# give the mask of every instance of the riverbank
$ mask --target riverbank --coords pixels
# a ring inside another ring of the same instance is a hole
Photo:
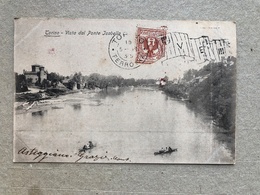
[[[52,109],[62,109],[63,105],[61,104],[65,101],[72,101],[67,95],[74,94],[84,94],[84,100],[85,99],[89,99],[90,101],[89,105],[92,106],[100,105],[99,100],[96,100],[95,96],[100,96],[97,98],[104,98],[107,96],[117,96],[129,90],[130,91],[141,89],[148,89],[148,87],[131,87],[110,87],[106,89],[101,89],[97,88],[93,89],[83,89],[75,90],[55,88],[49,88],[45,90],[42,90],[38,88],[28,88],[31,90],[29,91],[15,94],[16,100],[14,104],[15,112],[17,114],[21,114],[29,112],[35,112]],[[78,98],[72,98],[73,102],[79,103],[83,98]]]
[[[29,91],[24,92],[15,94],[15,102],[14,106],[16,111],[16,114],[18,114],[26,112],[30,110],[35,110],[39,111],[40,109],[38,108],[42,107],[40,108],[48,107],[53,104],[56,104],[61,101],[56,99],[60,96],[79,92],[78,90],[73,91],[65,88],[50,88],[43,90],[39,88],[29,88]]]
[[[51,99],[53,97],[58,97],[59,95],[63,95],[68,94],[73,92],[72,90],[61,88],[48,88],[44,90],[43,90],[39,88],[29,88],[29,90],[25,92],[20,93],[16,93],[15,96],[15,101],[18,102],[27,102],[38,101],[47,99]]]
[[[235,116],[236,86],[235,81],[236,77],[235,72],[235,64],[231,65],[227,64],[220,62],[222,63],[210,63],[199,70],[190,70],[184,75],[183,79],[176,83],[170,83],[166,85],[162,88],[166,95],[181,100],[185,100],[189,103],[186,105],[197,112],[205,112],[209,115],[212,116],[214,124],[225,129],[227,132],[232,133],[235,131]]]
[[[39,101],[39,105],[35,105],[27,111],[23,110],[16,111],[15,118],[15,125],[16,135],[28,145],[33,146],[41,145],[41,150],[51,151],[56,150],[62,151],[65,147],[68,152],[73,154],[85,145],[87,141],[92,141],[96,146],[93,150],[93,154],[98,155],[118,155],[124,157],[131,158],[132,162],[150,162],[154,161],[159,162],[163,161],[168,163],[199,162],[205,162],[209,163],[220,162],[231,162],[233,158],[231,158],[228,150],[214,138],[215,136],[211,124],[211,119],[205,119],[205,117],[187,108],[186,103],[169,98],[163,93],[157,89],[153,90],[147,87],[136,87],[132,89],[130,88],[109,88],[108,91],[83,90],[73,94],[63,95],[53,99]],[[178,152],[173,153],[170,155],[154,155],[154,152],[169,146],[172,148],[178,148]],[[51,161],[56,159],[48,158]],[[59,142],[54,140],[59,138]],[[223,140],[226,136],[223,134]]]

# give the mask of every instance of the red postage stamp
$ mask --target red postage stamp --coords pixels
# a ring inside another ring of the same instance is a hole
[[[157,29],[148,28],[144,28],[138,27],[137,32],[136,40],[137,46],[136,51],[137,49],[136,62],[136,63],[147,64],[151,64],[157,61],[163,57],[165,56],[166,35],[166,27],[162,27]]]

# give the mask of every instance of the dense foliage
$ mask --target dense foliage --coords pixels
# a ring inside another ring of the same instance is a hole
[[[16,72],[15,75],[15,80],[16,88],[16,92],[23,92],[28,91],[28,85],[25,77],[22,73],[22,75],[20,74],[19,76]]]
[[[198,107],[198,106],[204,109],[213,116],[214,121],[217,125],[222,127],[225,129],[234,129],[235,115],[235,65],[230,66],[223,63],[218,63],[216,64],[210,64],[204,67],[198,74],[202,73],[210,69],[210,73],[208,77],[197,85],[192,88],[189,94],[189,98],[192,104]]]
[[[190,105],[191,106],[196,108],[196,110],[206,111],[206,113],[213,117],[215,124],[227,130],[233,131],[235,122],[235,67],[235,59],[233,58],[225,62],[214,63],[210,63],[199,70],[190,70],[185,73],[182,80],[177,83],[173,84],[169,84],[165,86],[164,91],[173,97],[180,99],[187,99]]]
[[[47,76],[47,80],[51,81],[52,82],[62,81],[65,77],[61,75],[57,74],[59,73],[52,72],[50,73],[48,73]]]
[[[109,87],[115,87],[134,86],[143,86],[154,85],[156,81],[157,80],[151,79],[137,79],[137,80],[133,78],[126,79],[121,76],[117,75],[113,75],[105,76],[97,73],[93,73],[88,76],[83,76],[80,72],[74,74],[69,81],[69,88],[72,89],[75,84],[83,85],[83,87],[81,88],[93,89],[97,88],[102,89],[106,89]]]

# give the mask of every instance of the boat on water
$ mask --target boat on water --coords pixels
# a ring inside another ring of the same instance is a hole
[[[96,146],[94,145],[90,140],[88,144],[83,146],[83,148],[79,149],[79,153],[83,152],[87,152],[85,151],[90,150]]]
[[[167,154],[171,154],[172,152],[176,152],[177,150],[177,148],[172,149],[171,147],[166,148],[168,147],[165,148],[167,149],[162,149],[157,152],[154,152],[154,155],[160,155]]]

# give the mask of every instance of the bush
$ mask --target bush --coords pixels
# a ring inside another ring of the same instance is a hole
[[[28,88],[25,77],[24,75],[18,75],[16,72],[15,76],[16,90],[16,92],[20,93],[18,92],[23,92],[28,91]]]

